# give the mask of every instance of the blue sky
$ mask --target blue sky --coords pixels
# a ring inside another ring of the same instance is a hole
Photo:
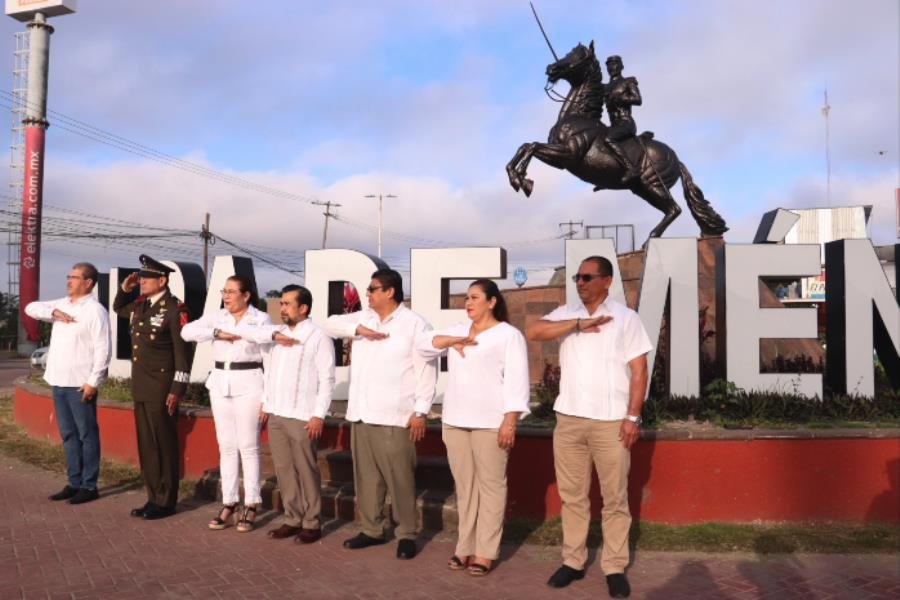
[[[375,205],[363,195],[389,191],[400,197],[386,204],[385,228],[400,235],[386,238],[386,255],[393,266],[406,269],[410,244],[402,236],[480,245],[544,239],[560,233],[558,222],[633,223],[640,242],[658,220],[658,213],[628,192],[597,192],[567,174],[532,162],[535,195],[528,199],[509,188],[503,168],[521,142],[545,139],[559,108],[543,95],[544,68],[552,60],[525,2],[342,2],[185,0],[81,0],[76,14],[52,20],[49,108],[177,157],[297,195],[342,203],[339,215],[369,226],[378,220]],[[824,122],[820,110],[826,84],[831,106],[832,204],[875,204],[871,232],[876,243],[895,242],[893,197],[898,183],[900,80],[899,14],[896,0],[760,2],[697,1],[685,2],[536,2],[547,32],[560,56],[577,43],[594,40],[598,55],[621,54],[626,74],[638,77],[645,103],[633,111],[637,124],[672,146],[731,228],[727,241],[749,242],[762,213],[776,207],[825,206]],[[185,173],[50,126],[48,139],[46,203],[157,225],[197,229],[206,211],[212,213],[213,230],[230,239],[295,252],[320,247],[322,209]],[[62,274],[75,259],[90,258],[102,269],[132,262],[139,252],[47,242],[41,290],[62,293]],[[561,241],[509,247],[510,272],[521,263],[532,273],[530,283],[545,282],[551,266],[562,262]],[[329,229],[329,246],[375,251],[375,235],[366,227],[335,223]],[[13,32],[24,27],[7,17],[0,30],[3,88],[10,89]],[[284,272],[260,269],[260,287],[280,287],[292,277]],[[686,211],[667,235],[696,235],[697,229]]]

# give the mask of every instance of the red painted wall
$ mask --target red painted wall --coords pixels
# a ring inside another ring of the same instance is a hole
[[[833,520],[900,523],[900,438],[855,438],[815,439],[669,440],[640,440],[633,451],[630,484],[631,511],[635,519],[676,524],[716,521],[724,522]],[[555,483],[551,437],[545,432],[520,432],[508,468],[509,493],[508,515],[550,518],[560,515],[560,501]],[[212,418],[183,415],[178,425],[184,451],[182,472],[189,477],[198,477],[219,463]],[[137,464],[133,416],[129,405],[99,407],[102,455]],[[14,399],[14,418],[34,437],[59,442],[51,398],[16,387]],[[345,423],[325,429],[320,448],[349,450],[350,427]],[[419,455],[445,455],[439,427],[430,426],[425,439],[418,446]],[[592,491],[592,513],[599,519],[601,500],[595,476]]]

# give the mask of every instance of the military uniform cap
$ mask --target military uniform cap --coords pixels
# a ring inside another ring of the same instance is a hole
[[[618,55],[611,55],[613,56],[609,56],[606,60],[606,64],[615,63],[622,63],[622,58]]]
[[[141,264],[141,268],[139,272],[140,277],[156,278],[163,277],[168,277],[175,270],[146,255],[142,254],[139,258]]]

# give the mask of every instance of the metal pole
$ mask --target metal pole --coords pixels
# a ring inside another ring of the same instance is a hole
[[[397,198],[398,196],[391,194],[384,195],[380,194],[370,194],[363,196],[366,198],[378,198],[378,220],[377,243],[377,255],[380,259],[382,257],[383,239],[383,198]]]
[[[326,249],[327,237],[328,222],[330,215],[330,201],[326,203],[326,210],[324,214],[325,218],[323,233],[322,244],[322,249]]]
[[[208,280],[208,250],[210,238],[209,228],[210,222],[210,214],[205,212],[205,222],[203,226],[203,238],[204,242],[203,253],[204,277]]]
[[[45,131],[49,124],[46,118],[46,105],[50,36],[54,29],[47,24],[44,13],[36,12],[28,25],[30,34],[28,80],[24,123],[25,127],[24,180],[22,203],[22,220],[19,303],[20,329],[18,352],[20,356],[27,356],[36,348],[40,335],[38,323],[25,314],[24,309],[27,304],[39,298],[42,196],[44,173]]]

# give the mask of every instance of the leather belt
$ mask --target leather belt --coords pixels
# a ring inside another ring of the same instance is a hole
[[[216,369],[225,370],[242,370],[263,369],[263,362],[224,362],[216,361],[214,365]]]

